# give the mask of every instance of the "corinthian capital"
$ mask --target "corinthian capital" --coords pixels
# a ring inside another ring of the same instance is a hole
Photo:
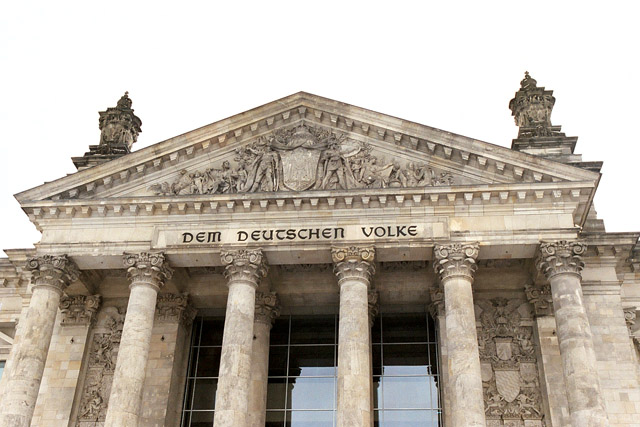
[[[364,281],[368,287],[371,277],[375,271],[374,261],[375,255],[375,250],[372,246],[366,247],[358,247],[352,246],[350,247],[336,247],[332,248],[332,259],[334,263],[334,272],[338,278],[338,284],[340,285],[346,280],[357,280]]]
[[[457,244],[437,245],[434,248],[434,258],[435,256],[434,269],[439,276],[442,282],[448,279],[456,277],[464,277],[472,281],[474,277],[474,274],[477,269],[477,265],[475,261],[479,252],[479,246],[477,243],[467,244]]]
[[[280,307],[279,300],[275,292],[256,292],[255,309],[255,316],[254,321],[266,324],[271,326],[280,313]]]
[[[557,241],[555,242],[543,242],[540,246],[540,251],[536,263],[537,268],[549,279],[558,274],[565,273],[575,274],[580,276],[581,272],[584,267],[584,263],[581,256],[586,252],[587,246],[585,243],[578,241]]]
[[[159,252],[143,252],[136,254],[125,254],[123,257],[124,264],[127,269],[127,275],[131,283],[130,286],[145,284],[149,285],[158,289],[162,288],[165,284],[173,275],[173,271],[169,266],[163,253]]]
[[[79,271],[75,263],[65,255],[55,256],[47,255],[34,257],[27,260],[26,269],[32,271],[32,282],[34,288],[41,287],[47,287],[52,288],[62,293],[70,283],[78,279]]]
[[[239,281],[251,283],[256,288],[262,279],[266,276],[268,269],[264,255],[261,249],[249,250],[221,251],[221,262],[226,266],[224,274],[230,284],[235,281]]]
[[[65,295],[61,298],[59,306],[62,314],[61,326],[90,325],[95,319],[95,314],[99,308],[101,299],[100,295],[86,296],[82,295],[70,296]]]

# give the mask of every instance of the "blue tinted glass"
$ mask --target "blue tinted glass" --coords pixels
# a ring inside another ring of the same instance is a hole
[[[334,413],[331,411],[292,411],[287,413],[287,421],[286,426],[297,427],[332,427],[333,423]]]
[[[384,409],[403,408],[430,408],[431,399],[430,392],[430,377],[385,377],[383,379],[383,399]]]
[[[428,348],[426,344],[394,345],[383,345],[383,375],[428,375],[430,371],[428,355]]]
[[[335,346],[331,345],[323,346],[294,346],[292,345],[289,350],[289,376],[334,376],[336,370],[335,355],[334,357]]]
[[[380,412],[379,419],[379,426],[384,427],[437,427],[438,425],[436,411],[392,411],[386,410]]]
[[[289,378],[288,390],[287,409],[333,409],[335,400],[335,378]]]

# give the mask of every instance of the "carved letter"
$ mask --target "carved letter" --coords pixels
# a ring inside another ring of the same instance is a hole
[[[191,243],[193,240],[193,235],[190,233],[186,232],[182,234],[183,238],[183,243]]]

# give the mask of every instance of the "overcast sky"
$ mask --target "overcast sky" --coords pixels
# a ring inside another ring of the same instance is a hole
[[[0,8],[0,249],[31,247],[40,237],[12,195],[76,171],[70,158],[83,155],[90,145],[99,142],[98,112],[112,106],[127,89],[143,128],[134,151],[301,90],[507,147],[518,132],[507,106],[526,70],[557,97],[551,121],[570,136],[579,136],[576,150],[587,161],[604,160],[603,176],[594,202],[609,231],[640,231],[639,163],[640,138],[637,126],[640,111],[638,2],[574,2],[564,1],[506,2],[474,1],[407,2],[395,1],[238,2],[140,2],[111,0],[107,2],[79,1],[4,1]]]

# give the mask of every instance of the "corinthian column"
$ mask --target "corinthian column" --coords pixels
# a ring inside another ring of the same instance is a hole
[[[472,285],[477,265],[475,261],[479,251],[479,244],[450,244],[448,245],[436,245],[434,249],[434,268],[439,277],[444,291],[445,329],[448,355],[447,372],[449,383],[446,389],[450,394],[451,421],[453,426],[485,427],[484,402],[472,289]]]
[[[130,284],[130,293],[127,310],[120,343],[105,422],[104,426],[113,427],[119,427],[123,426],[134,427],[138,425],[143,389],[158,292],[171,277],[174,271],[167,265],[164,254],[143,252],[138,254],[125,254],[123,258]]]
[[[27,260],[26,268],[32,271],[32,296],[25,317],[20,322],[21,337],[12,348],[7,369],[4,374],[9,377],[5,384],[6,389],[0,406],[0,426],[25,427],[30,425],[34,410],[49,348],[58,307],[63,292],[69,284],[77,279],[79,273],[75,264],[64,255],[60,256],[45,255]]]
[[[262,251],[258,250],[242,250],[221,252],[221,260],[226,266],[225,273],[228,283],[229,290],[225,320],[217,394],[216,396],[214,424],[218,427],[247,427],[247,415],[249,396],[249,379],[252,371],[251,366],[256,289],[261,279],[267,274],[267,268]]]
[[[277,295],[273,292],[256,292],[255,313],[253,328],[253,339],[251,363],[252,369],[249,391],[249,397],[247,421],[247,426],[252,427],[265,427],[269,355],[270,331],[273,323],[279,314],[280,307]]]
[[[593,341],[590,327],[584,306],[581,284],[581,272],[584,266],[581,256],[586,250],[585,243],[574,241],[559,241],[541,244],[539,256],[536,263],[539,270],[544,273],[550,283],[558,337],[572,425],[586,427],[609,426],[599,385]]]
[[[332,248],[332,257],[340,291],[338,358],[337,427],[371,426],[373,422],[371,402],[371,348],[369,314],[369,298],[368,294],[371,277],[375,271],[374,262],[375,251],[373,247],[349,247],[345,248]]]

